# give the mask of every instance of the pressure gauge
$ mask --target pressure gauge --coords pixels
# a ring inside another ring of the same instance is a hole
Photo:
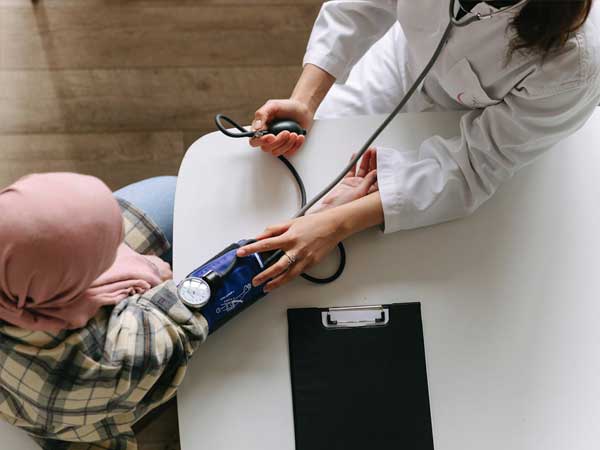
[[[211,297],[211,288],[208,282],[202,278],[194,277],[190,277],[183,280],[178,287],[178,296],[184,304],[190,308],[197,309],[201,308],[207,304]]]

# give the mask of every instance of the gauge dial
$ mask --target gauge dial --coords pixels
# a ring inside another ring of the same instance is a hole
[[[204,279],[195,277],[191,277],[183,280],[178,287],[178,295],[184,304],[192,308],[200,308],[204,306],[209,302],[211,295],[211,289],[207,282]]]

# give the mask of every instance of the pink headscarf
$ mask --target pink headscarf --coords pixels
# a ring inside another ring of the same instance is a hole
[[[123,243],[123,222],[119,206],[108,188],[98,179],[88,176],[65,173],[52,173],[26,176],[0,192],[0,319],[22,328],[52,332],[83,327],[98,311],[102,306],[115,304],[133,293],[142,293],[170,276],[169,266],[158,258],[139,255]]]

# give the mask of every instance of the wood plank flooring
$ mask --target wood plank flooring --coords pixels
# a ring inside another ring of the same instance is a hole
[[[114,189],[136,180],[162,173],[175,174],[185,149],[183,135],[197,137],[214,129],[213,116],[218,112],[225,112],[248,124],[255,109],[267,99],[288,96],[301,69],[301,60],[309,33],[320,6],[319,0],[120,0],[0,0],[0,186],[6,185],[25,173],[44,170],[66,170],[90,173],[104,179]]]
[[[214,130],[213,115],[223,111],[248,124],[256,108],[267,99],[288,96],[300,71],[306,42],[322,1],[317,0],[0,0],[0,188],[28,173],[48,171],[74,171],[98,176],[114,189],[147,177],[176,173],[186,148],[199,136]],[[179,448],[176,408],[174,401],[137,429],[141,450],[175,450]]]

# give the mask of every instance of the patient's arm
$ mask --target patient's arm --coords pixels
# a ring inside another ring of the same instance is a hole
[[[339,184],[334,188],[319,202],[307,212],[310,214],[316,213],[342,205],[358,199],[378,190],[376,170],[377,166],[376,149],[372,148],[365,153],[360,163],[360,167],[355,166],[350,170]],[[354,154],[351,159],[355,156]]]

